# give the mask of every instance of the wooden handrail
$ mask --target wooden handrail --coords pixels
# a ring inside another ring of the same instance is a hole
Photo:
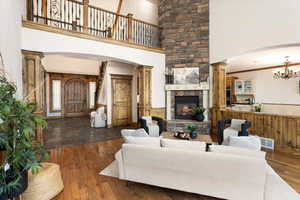
[[[77,0],[58,0],[58,4],[49,4],[50,0],[27,0],[27,19],[34,22],[46,24],[45,25],[58,27],[64,29],[95,35],[104,38],[110,38],[121,41],[124,41],[149,47],[160,47],[159,38],[160,27],[157,25],[133,18],[132,13],[126,16],[119,13],[121,9],[121,4],[119,4],[117,13],[101,8],[89,4],[89,0],[83,0],[80,2]],[[52,7],[56,5],[56,12],[52,12]]]

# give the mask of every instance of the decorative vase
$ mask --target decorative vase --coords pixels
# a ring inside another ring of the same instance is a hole
[[[196,139],[197,137],[197,132],[196,131],[192,131],[191,133],[190,131],[190,138],[192,139]]]
[[[13,189],[11,193],[7,194],[1,194],[0,196],[0,200],[7,200],[12,199],[19,196],[23,193],[24,193],[28,186],[28,172],[26,172],[28,171],[24,172],[22,177],[19,181],[20,188],[19,186],[17,189]],[[13,178],[6,178],[7,182],[13,181]]]
[[[197,113],[196,116],[196,120],[201,122],[204,121],[205,117],[204,117],[203,113]]]

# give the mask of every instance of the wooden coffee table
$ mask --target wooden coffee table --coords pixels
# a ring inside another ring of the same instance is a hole
[[[191,139],[187,141],[199,141],[209,143],[213,143],[213,141],[210,135],[206,135],[198,134],[197,138],[195,139]],[[169,139],[176,139],[181,140],[181,139],[174,137],[174,133],[170,132],[162,132],[161,136],[164,138]]]

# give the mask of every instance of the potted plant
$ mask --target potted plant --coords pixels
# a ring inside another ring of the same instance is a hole
[[[195,109],[196,113],[195,118],[196,116],[196,120],[201,122],[204,121],[205,117],[204,118],[204,113],[206,109],[202,107],[196,107]]]
[[[262,110],[262,104],[255,104],[254,107],[254,111],[257,112],[261,112]]]
[[[198,129],[198,126],[194,125],[188,125],[187,128],[190,132],[190,138],[192,139],[196,139],[197,138],[197,134],[196,130]]]
[[[36,173],[40,167],[40,164],[42,160],[47,158],[48,154],[46,150],[35,140],[36,133],[36,129],[45,127],[46,123],[43,117],[35,114],[36,109],[36,105],[31,103],[27,103],[19,100],[15,97],[16,89],[15,85],[9,82],[5,76],[6,75],[0,73],[0,147],[2,156],[2,160],[0,160],[0,200],[4,200],[11,199],[18,196],[26,190],[28,182],[27,171],[30,170],[34,173]]]

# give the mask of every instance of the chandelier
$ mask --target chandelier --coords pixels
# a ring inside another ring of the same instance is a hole
[[[287,80],[291,78],[293,78],[300,77],[300,73],[299,69],[298,71],[292,70],[294,69],[289,69],[290,65],[289,58],[289,56],[284,57],[286,58],[286,62],[284,62],[285,67],[283,67],[285,68],[278,71],[274,71],[273,74],[273,78],[276,79],[280,79]]]

